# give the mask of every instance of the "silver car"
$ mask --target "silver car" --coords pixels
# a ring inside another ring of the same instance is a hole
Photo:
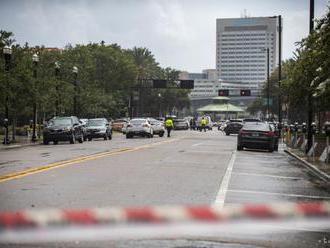
[[[145,137],[152,138],[154,133],[153,130],[153,129],[149,120],[144,118],[135,118],[131,120],[130,121],[126,128],[126,138],[131,138],[134,136],[140,136]]]
[[[159,137],[163,137],[165,132],[165,130],[164,123],[161,121],[159,121],[153,118],[149,118],[149,121],[153,129],[153,133],[159,135]]]

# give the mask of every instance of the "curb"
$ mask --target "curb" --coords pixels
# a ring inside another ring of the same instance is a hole
[[[37,142],[36,143],[22,144],[18,144],[6,146],[0,147],[0,151],[4,150],[8,150],[22,148],[32,146],[41,145],[41,143]]]
[[[301,162],[303,166],[309,170],[313,174],[325,182],[329,185],[330,185],[330,176],[318,169],[317,167],[305,160],[300,157],[292,152],[286,149],[284,149],[284,153],[285,152],[295,158],[300,162]]]

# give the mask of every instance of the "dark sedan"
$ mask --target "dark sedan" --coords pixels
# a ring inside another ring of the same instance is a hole
[[[243,126],[244,125],[240,122],[229,122],[224,129],[224,133],[225,132],[227,136],[231,134],[238,134],[240,130]]]
[[[97,118],[93,119],[89,119],[86,126],[86,138],[90,141],[94,138],[102,138],[105,140],[109,139],[110,141],[112,138],[112,128],[107,119],[103,118]]]
[[[243,150],[244,148],[261,149],[270,150],[268,151],[273,152],[276,147],[276,136],[274,131],[269,123],[257,122],[255,123],[249,123],[245,124],[239,132],[237,142],[237,150]]]

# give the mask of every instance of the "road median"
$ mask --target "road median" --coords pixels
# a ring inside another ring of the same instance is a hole
[[[328,164],[328,167],[325,163],[317,162],[312,162],[308,161],[306,157],[302,156],[299,152],[294,149],[288,148],[284,149],[284,151],[296,159],[306,168],[314,175],[326,183],[330,186],[330,177],[329,173],[330,169]]]

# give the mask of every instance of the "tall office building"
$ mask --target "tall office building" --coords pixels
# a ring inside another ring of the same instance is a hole
[[[259,17],[233,18],[217,19],[216,32],[216,67],[219,78],[226,82],[226,87],[230,88],[232,83],[233,88],[250,89],[253,96],[257,95],[262,87],[262,85],[267,79],[267,54],[266,49],[269,48],[270,54],[270,73],[274,70],[278,63],[278,34],[277,30],[278,24],[278,18],[276,17]]]

